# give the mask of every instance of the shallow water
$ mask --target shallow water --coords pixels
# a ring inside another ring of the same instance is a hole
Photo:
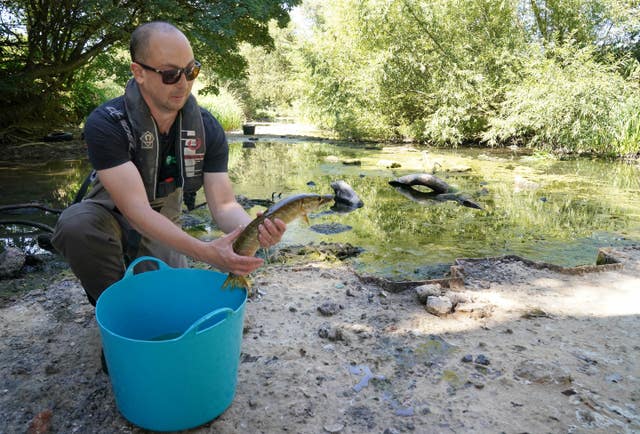
[[[617,161],[592,160],[583,158],[563,161],[506,150],[469,149],[450,150],[424,149],[402,146],[387,146],[374,149],[317,142],[288,144],[259,142],[255,149],[243,149],[239,143],[232,144],[231,175],[238,192],[249,197],[268,198],[274,192],[286,195],[302,192],[332,193],[331,181],[343,180],[350,184],[364,202],[364,207],[348,214],[320,213],[311,221],[312,225],[335,223],[351,226],[352,230],[332,235],[314,233],[299,220],[291,225],[284,242],[293,244],[308,241],[347,242],[364,248],[365,252],[352,262],[360,270],[399,278],[437,277],[457,258],[518,254],[534,260],[569,266],[595,263],[598,247],[627,244],[640,240],[640,206],[637,200],[640,184],[637,166]],[[483,207],[479,210],[462,206],[455,202],[413,201],[387,183],[394,178],[413,173],[432,173],[435,168],[436,175]],[[392,162],[400,164],[396,169],[385,168]],[[343,164],[358,160],[360,165]]]
[[[509,150],[468,149],[444,150],[389,145],[371,147],[333,144],[328,142],[267,142],[259,140],[254,148],[243,148],[242,142],[230,142],[230,174],[237,194],[253,199],[270,199],[273,193],[285,196],[303,192],[332,193],[331,181],[343,180],[350,184],[364,202],[364,207],[347,214],[320,212],[312,216],[311,224],[325,226],[335,224],[350,226],[351,230],[330,234],[315,232],[300,220],[290,224],[282,243],[291,245],[325,241],[347,243],[364,248],[364,253],[350,261],[361,271],[408,279],[439,277],[456,258],[517,254],[534,260],[569,266],[594,263],[598,247],[623,245],[640,241],[639,168],[636,164],[580,158],[562,161]],[[60,208],[70,202],[89,169],[85,161],[60,161],[38,165],[0,168],[0,205],[36,201]],[[394,178],[413,173],[431,173],[437,176],[481,206],[482,210],[469,208],[452,201],[413,200],[387,183]],[[0,213],[0,219],[27,218],[53,225],[57,217],[37,211],[27,215]],[[194,234],[211,238],[219,233],[206,222]],[[0,226],[0,237],[4,245],[15,243],[5,227]],[[252,215],[265,208],[255,207],[249,211]],[[207,214],[202,210],[194,214],[203,218]],[[205,200],[201,191],[196,202]],[[401,167],[386,168],[393,162]]]

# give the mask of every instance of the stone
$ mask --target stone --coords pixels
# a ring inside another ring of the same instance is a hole
[[[327,339],[334,342],[337,341],[346,341],[345,337],[341,328],[337,327],[332,327],[328,324],[324,323],[326,324],[322,324],[318,331],[318,335],[320,338]]]
[[[613,373],[615,374],[608,375],[606,378],[607,381],[610,382],[614,383],[618,383],[622,382],[623,378],[622,375],[621,375],[617,373]]]
[[[486,366],[490,364],[490,360],[484,355],[483,354],[479,354],[475,359],[475,363],[478,364]]]
[[[572,377],[567,371],[560,367],[540,361],[530,360],[525,360],[514,369],[514,376],[518,379],[533,383],[542,384],[570,384],[572,381]]]
[[[317,308],[320,313],[324,316],[330,316],[334,315],[340,311],[340,307],[337,303],[330,301],[326,301],[323,303]]]
[[[18,274],[24,265],[26,261],[26,257],[25,253],[21,250],[17,248],[12,247],[8,247],[4,252],[0,253],[0,278],[14,277]]]
[[[323,427],[326,433],[338,433],[342,432],[345,427],[346,426],[342,423],[337,423],[333,424],[328,424]]]
[[[455,291],[448,291],[443,294],[448,297],[449,297],[453,304],[455,306],[461,303],[467,303],[471,302],[471,300],[470,296],[464,293]]]
[[[424,305],[427,301],[428,296],[439,296],[442,294],[442,290],[441,285],[437,284],[426,284],[415,287],[415,291],[419,301]]]
[[[426,304],[426,310],[430,313],[435,315],[440,316],[448,314],[452,311],[453,306],[451,301],[448,297],[444,296],[428,296]]]
[[[464,313],[468,314],[472,318],[486,318],[490,317],[493,310],[493,306],[482,303],[474,302],[462,302],[455,305],[455,312]]]

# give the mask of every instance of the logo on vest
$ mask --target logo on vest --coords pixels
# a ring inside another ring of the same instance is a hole
[[[199,138],[183,138],[183,152],[185,173],[187,177],[193,177],[201,171],[201,163],[204,158],[204,154],[198,152],[202,145],[201,139]]]
[[[184,141],[184,147],[188,149],[194,151],[198,150],[200,148],[201,142],[199,138],[197,139],[188,139]]]
[[[144,149],[153,149],[153,147],[155,139],[154,135],[149,131],[145,131],[142,135],[140,139],[141,143],[141,148]]]

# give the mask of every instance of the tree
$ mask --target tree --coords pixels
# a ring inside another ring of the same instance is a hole
[[[495,146],[515,143],[556,148],[626,154],[640,150],[640,93],[638,89],[639,63],[630,56],[638,44],[640,7],[636,0],[340,0],[330,2],[308,0],[304,3],[312,28],[312,36],[303,45],[303,66],[306,76],[307,106],[316,120],[344,137],[385,139],[400,136],[440,145],[488,143]]]
[[[0,97],[3,102],[3,109],[0,113],[0,132],[11,126],[31,124],[51,125],[61,121],[77,122],[85,113],[75,113],[68,108],[75,81],[80,76],[98,78],[100,69],[97,60],[103,65],[112,59],[116,49],[126,50],[130,34],[138,24],[153,20],[166,20],[178,26],[190,39],[197,57],[201,60],[207,71],[218,77],[233,77],[242,74],[246,65],[244,60],[238,53],[238,44],[242,42],[268,46],[273,43],[268,31],[268,23],[273,19],[281,26],[285,26],[289,19],[288,11],[302,0],[182,0],[170,2],[163,0],[41,0],[4,0],[0,5]],[[95,70],[93,76],[85,70]],[[120,69],[119,73],[124,74],[126,69]],[[115,69],[109,69],[111,75]]]

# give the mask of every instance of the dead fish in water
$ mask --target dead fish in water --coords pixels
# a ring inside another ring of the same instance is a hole
[[[308,213],[309,213],[334,200],[334,195],[323,195],[306,193],[290,196],[278,202],[270,207],[261,215],[257,217],[248,224],[234,242],[233,247],[234,252],[243,256],[254,256],[257,251],[260,247],[260,243],[258,237],[258,227],[266,219],[280,219],[287,224],[299,217],[303,217],[308,224]],[[250,284],[244,276],[237,276],[230,273],[223,284],[223,288],[235,286],[244,287],[251,293],[250,288]]]
[[[343,180],[339,180],[331,183],[331,187],[333,188],[335,195],[334,199],[336,204],[331,208],[335,211],[340,212],[347,212],[352,211],[363,206],[364,204],[352,187]]]

